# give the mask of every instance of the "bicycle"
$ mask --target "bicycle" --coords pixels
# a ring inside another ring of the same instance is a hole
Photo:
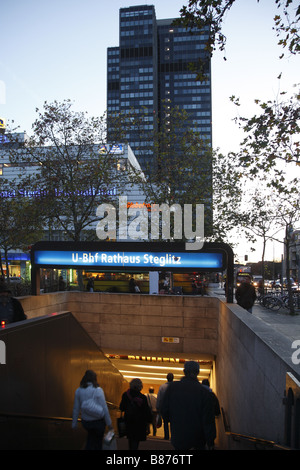
[[[259,303],[266,308],[271,309],[269,310],[277,311],[281,308],[287,309],[288,310],[290,308],[289,303],[289,298],[288,294],[280,294],[278,295],[274,293],[271,293],[263,295],[259,298]],[[297,300],[295,296],[293,296],[293,302],[294,306],[297,306]]]

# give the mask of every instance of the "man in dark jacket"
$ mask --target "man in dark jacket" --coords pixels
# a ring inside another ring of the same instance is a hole
[[[199,363],[192,361],[186,361],[184,368],[184,376],[181,380],[170,383],[165,393],[162,408],[162,412],[167,416],[171,426],[171,440],[172,444],[176,450],[188,450],[190,449],[201,450],[205,449],[205,442],[210,450],[213,448],[216,434],[215,420],[213,402],[209,391],[199,383],[197,376],[199,373]]]
[[[0,322],[6,324],[12,323],[24,320],[27,318],[25,314],[22,306],[18,299],[12,297],[9,289],[2,281],[0,284]]]
[[[245,277],[245,281],[241,283],[241,285],[237,287],[236,292],[236,298],[238,305],[245,309],[250,313],[252,313],[252,308],[254,304],[256,297],[256,292],[254,287],[251,283],[251,279],[250,276],[246,276],[248,277]]]

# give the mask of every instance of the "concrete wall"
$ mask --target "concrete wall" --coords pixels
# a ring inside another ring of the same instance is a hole
[[[69,312],[9,325],[0,330],[0,341],[4,342],[6,349],[6,364],[0,366],[0,450],[79,450],[83,448],[87,435],[79,424],[77,431],[71,430],[71,421],[75,392],[86,369],[93,369],[109,403],[110,414],[116,429],[117,408],[121,400],[122,393],[128,388],[128,383],[121,374],[111,363]]]
[[[145,350],[149,351],[216,354],[218,345],[218,318],[219,304],[218,299],[210,297],[199,298],[188,296],[164,296],[129,294],[73,292],[59,292],[61,293],[48,294],[20,299],[29,318],[67,310],[71,311],[100,348],[114,350]],[[178,343],[167,344],[162,342],[162,337],[180,338]]]
[[[54,313],[56,312],[67,311],[69,292],[57,292],[59,293],[48,294],[36,296],[32,296],[20,297],[19,300],[22,304],[24,310],[28,318],[35,318]]]
[[[217,394],[228,419],[231,431],[237,433],[243,434],[273,441],[280,444],[284,445],[285,421],[285,407],[282,403],[286,386],[286,371],[292,371],[296,374],[295,367],[291,361],[291,345],[289,340],[270,328],[266,324],[237,305],[227,305],[220,302],[219,331],[219,339],[216,363],[216,372]],[[220,432],[220,443],[226,448],[235,448],[234,442]]]

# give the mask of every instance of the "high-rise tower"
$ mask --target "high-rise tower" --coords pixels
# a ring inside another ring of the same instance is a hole
[[[161,120],[169,105],[173,107],[178,106],[186,111],[189,115],[189,127],[199,132],[204,140],[210,145],[212,137],[211,128],[211,102],[210,57],[205,51],[205,44],[208,32],[196,29],[191,31],[179,26],[173,26],[174,19],[167,19],[157,20],[154,6],[141,5],[120,9],[120,36],[119,47],[108,48],[107,63],[107,108],[108,114],[119,113],[125,114],[133,110],[137,113],[143,112],[143,131],[151,130],[155,124],[157,117]],[[127,139],[142,167],[146,172],[151,158],[151,148],[149,152],[149,140],[143,140],[144,133],[132,127],[128,132]],[[204,59],[206,78],[205,82],[196,80],[196,73],[192,71],[191,64],[196,64],[200,58]]]

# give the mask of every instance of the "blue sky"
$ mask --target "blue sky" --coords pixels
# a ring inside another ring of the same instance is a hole
[[[45,0],[0,0],[1,7],[0,24],[2,51],[0,57],[0,79],[4,85],[5,91],[1,93],[0,117],[13,120],[30,134],[31,126],[36,116],[35,107],[41,108],[45,100],[50,101],[71,98],[78,109],[87,111],[92,115],[100,115],[106,110],[106,55],[107,47],[119,45],[119,7],[143,4],[154,4],[158,19],[177,17],[183,4],[187,4],[187,0],[163,0],[151,2],[145,2],[130,0],[112,0],[108,2],[97,0],[54,0],[50,2]],[[217,52],[212,60],[213,114],[213,130],[214,146],[226,151],[239,143],[237,127],[232,121],[237,111],[228,98],[233,94],[240,97],[243,107],[248,115],[256,109],[253,103],[255,98],[275,98],[279,91],[291,87],[299,79],[299,58],[278,59],[280,52],[275,35],[272,18],[277,11],[273,0],[236,0],[236,4],[232,8],[227,17],[224,30],[228,38],[226,51],[227,61],[223,61],[223,53]],[[283,79],[279,82],[276,77],[283,71]]]
[[[163,0],[148,2],[129,0],[111,0],[107,2],[96,0],[8,0],[0,0],[1,53],[0,58],[0,117],[19,125],[21,131],[25,130],[30,134],[32,124],[37,116],[35,109],[42,108],[44,101],[72,99],[76,109],[86,111],[91,115],[102,115],[106,108],[106,47],[119,45],[119,8],[134,5],[155,4],[157,19],[178,17],[181,8],[188,0]],[[225,20],[224,31],[227,37],[226,61],[222,60],[224,54],[217,51],[212,60],[213,145],[223,151],[237,150],[241,135],[233,119],[237,114],[237,108],[228,100],[231,95],[239,96],[242,105],[239,111],[242,115],[252,116],[257,110],[253,99],[275,99],[280,91],[291,91],[294,84],[299,83],[299,57],[287,57],[282,60],[277,59],[281,53],[273,27],[273,18],[277,11],[274,0],[237,0]],[[283,77],[280,81],[276,78],[281,72]]]

